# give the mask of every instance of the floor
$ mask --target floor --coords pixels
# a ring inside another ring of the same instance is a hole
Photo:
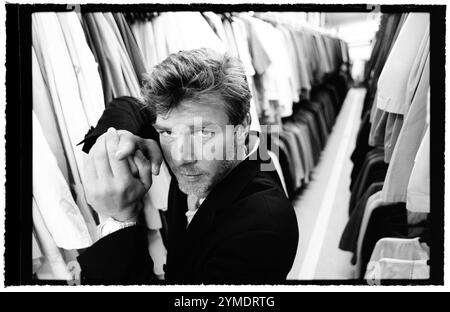
[[[311,182],[294,201],[294,206],[299,226],[299,244],[295,261],[288,278],[293,280],[332,279],[351,279],[354,275],[354,268],[350,263],[351,253],[342,251],[338,247],[341,234],[348,220],[348,204],[350,196],[349,186],[352,167],[350,156],[353,151],[359,126],[361,111],[366,90],[362,88],[351,88],[348,93],[319,162],[313,173]]]

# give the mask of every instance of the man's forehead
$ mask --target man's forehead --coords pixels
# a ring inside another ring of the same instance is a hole
[[[208,103],[203,99],[198,101],[194,100],[182,101],[181,103],[164,115],[158,114],[156,119],[155,126],[166,127],[172,127],[176,125],[181,124],[189,126],[199,122],[200,120],[203,125],[215,124],[220,125],[228,124],[228,117],[225,110],[225,106],[220,100],[212,98]]]

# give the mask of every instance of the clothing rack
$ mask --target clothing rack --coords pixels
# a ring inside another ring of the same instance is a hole
[[[393,241],[388,250],[403,250],[389,258],[405,260],[410,262],[386,273],[399,272],[397,278],[411,278],[400,274],[408,271],[408,265],[418,260],[422,266],[427,253],[416,241],[430,243],[430,225],[428,217],[430,211],[429,170],[429,124],[427,108],[429,104],[430,73],[429,60],[429,18],[426,14],[416,13],[407,14],[383,14],[372,52],[365,75],[365,81],[367,89],[356,145],[351,157],[354,166],[352,171],[351,198],[349,205],[349,219],[341,237],[339,248],[343,250],[353,252],[357,259],[362,279],[371,255],[377,254],[376,243],[385,238],[412,238],[411,243],[408,247],[400,248],[402,241]],[[417,259],[414,255],[421,255],[422,259]],[[412,94],[406,90],[416,90]]]
[[[265,13],[257,12],[252,15],[252,16],[260,19],[270,23],[274,25],[280,24],[285,26],[292,27],[299,29],[317,33],[321,35],[329,36],[329,37],[342,40],[338,37],[330,34],[330,30],[322,27],[320,27],[306,23],[300,22],[295,23],[290,20],[286,20],[278,16],[280,15],[274,15],[270,12]]]
[[[135,22],[139,21],[143,22],[150,21],[154,18],[158,16],[159,16],[160,13],[155,11],[156,12],[127,12],[123,13],[123,14],[128,22],[131,24],[135,23]]]

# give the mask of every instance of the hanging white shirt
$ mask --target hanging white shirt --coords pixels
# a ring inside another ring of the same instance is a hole
[[[89,128],[89,124],[81,101],[79,88],[65,40],[56,13],[50,12],[32,13],[32,42],[40,68],[50,95],[60,132],[62,141],[74,183],[72,186],[77,196],[76,201],[88,226],[92,238],[96,239],[96,226],[92,215],[86,201],[84,190],[82,183],[83,178],[80,173],[83,166],[83,160],[84,154],[80,146],[75,146],[85,134]]]
[[[424,243],[420,243],[418,238],[409,239],[395,238],[382,238],[376,244],[367,267],[365,278],[370,279],[429,279],[429,266],[426,264],[429,259],[429,247]]]
[[[98,65],[95,60],[94,56],[87,43],[85,35],[80,22],[75,12],[66,12],[64,13],[57,13],[57,15],[64,37],[78,83],[81,99],[88,122],[90,126],[95,126],[100,118],[105,107],[102,85],[98,69]]]
[[[150,71],[157,63],[156,41],[154,35],[153,26],[151,21],[147,21],[143,22],[141,21],[137,21],[129,26],[130,27],[143,56],[147,67]]]
[[[41,124],[43,132],[52,152],[57,160],[58,166],[67,182],[69,183],[69,170],[67,160],[65,155],[62,141],[55,114],[54,115],[53,106],[48,89],[41,71],[40,66],[37,60],[34,48],[32,46],[32,76],[33,110]]]
[[[396,40],[390,52],[379,78],[377,90],[378,90],[377,107],[387,112],[406,115],[410,104],[411,103],[406,101],[407,97],[407,90],[408,78],[417,58],[417,55],[423,53],[420,49],[422,42],[429,34],[429,13],[410,13],[402,27]]]
[[[42,252],[45,257],[42,262],[42,264],[36,272],[38,279],[51,280],[71,280],[72,276],[68,269],[61,252],[56,245],[52,237],[47,228],[36,202],[33,196],[32,205],[32,209],[33,225],[36,238]]]
[[[92,240],[85,222],[81,213],[73,198],[67,183],[57,165],[56,160],[47,143],[41,129],[39,122],[33,111],[33,196],[35,199],[45,223],[57,246],[66,249],[79,249],[88,247],[92,244]]]
[[[382,199],[386,202],[406,202],[407,189],[414,163],[415,158],[426,129],[426,114],[427,92],[430,84],[429,52],[427,60],[417,89],[415,95],[405,119],[396,143],[387,172],[384,185],[383,184]]]
[[[408,183],[406,207],[410,212],[429,213],[430,211],[430,128],[428,126],[416,156],[413,169]]]

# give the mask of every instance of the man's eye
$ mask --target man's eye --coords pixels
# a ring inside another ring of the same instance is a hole
[[[172,134],[172,132],[168,130],[163,130],[159,131],[159,134],[163,136],[171,136]]]
[[[194,132],[194,135],[201,137],[202,139],[206,139],[210,138],[215,134],[211,131],[206,129],[201,129]]]

